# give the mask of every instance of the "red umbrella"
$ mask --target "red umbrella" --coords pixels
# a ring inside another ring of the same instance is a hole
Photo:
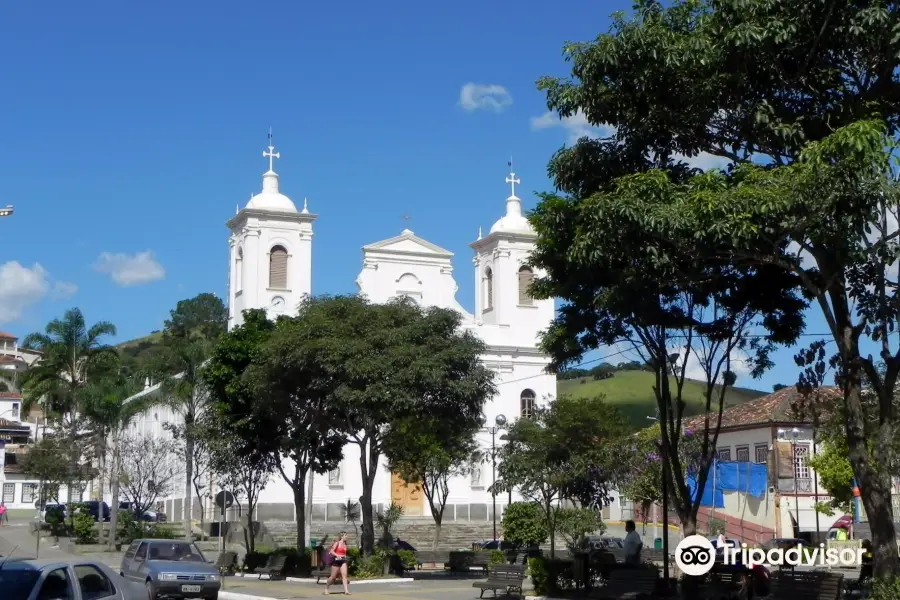
[[[831,526],[832,529],[849,529],[853,522],[853,519],[851,515],[847,515],[845,514],[833,523]]]

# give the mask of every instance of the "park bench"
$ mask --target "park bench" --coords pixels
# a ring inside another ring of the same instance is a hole
[[[773,600],[838,600],[842,597],[843,589],[843,574],[815,571],[798,571],[792,572],[784,571],[775,573],[772,578],[772,587],[769,597]]]
[[[491,563],[493,551],[476,551],[470,565],[474,567],[482,568],[487,574]]]
[[[611,572],[604,586],[596,589],[596,597],[604,599],[616,600],[627,598],[651,596],[655,593],[659,577],[658,570],[654,567],[620,567]]]
[[[232,575],[235,573],[237,558],[237,553],[232,551],[224,551],[217,558],[215,565],[221,576]]]
[[[698,598],[706,600],[718,600],[722,598],[730,598],[738,595],[743,586],[748,583],[743,579],[743,574],[736,571],[725,571],[717,572],[713,571],[699,584]]]
[[[450,559],[449,560],[450,551],[416,551],[416,556],[417,568],[422,569],[425,564],[443,565],[441,568],[448,568]]]
[[[522,587],[525,576],[525,567],[522,565],[496,565],[489,568],[487,581],[473,582],[473,587],[482,590],[479,597],[482,598],[485,591],[491,590],[496,598],[497,592],[499,589],[506,594],[510,594],[514,592],[517,596],[523,597]]]
[[[260,580],[263,575],[268,575],[269,579],[273,579],[277,576],[279,576],[284,572],[287,557],[283,555],[270,555],[265,565],[254,569],[252,574],[257,574]]]

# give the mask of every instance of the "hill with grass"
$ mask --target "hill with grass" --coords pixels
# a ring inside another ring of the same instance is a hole
[[[558,395],[568,395],[574,397],[591,397],[601,395],[610,403],[615,405],[627,415],[635,427],[643,428],[649,424],[647,417],[656,415],[657,405],[653,389],[655,378],[653,373],[643,370],[613,370],[605,378],[597,379],[590,375],[568,379],[559,380],[557,386]],[[701,414],[705,407],[704,395],[705,385],[702,381],[686,380],[683,397],[686,403],[685,415]],[[768,392],[738,387],[726,389],[725,408],[731,407],[768,394]]]

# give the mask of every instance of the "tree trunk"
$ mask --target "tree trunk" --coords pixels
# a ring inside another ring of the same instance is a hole
[[[848,455],[860,492],[860,497],[865,509],[872,536],[874,567],[874,575],[879,578],[887,578],[897,573],[898,553],[892,505],[891,475],[890,470],[872,462],[868,446],[869,441],[866,437],[862,404],[862,379],[859,371],[851,367],[846,369],[845,385],[846,431],[848,446]],[[875,451],[876,457],[883,448],[877,447],[891,442],[890,431],[886,437],[881,432],[877,439]],[[882,427],[892,428],[892,423],[882,421]]]
[[[201,500],[202,496],[199,486],[195,482],[194,487],[194,491],[198,500],[200,511],[199,510],[200,518],[200,525],[201,539],[204,539],[205,531],[204,524],[205,526],[205,506],[203,501]],[[219,533],[220,537],[222,536],[221,530]]]
[[[186,461],[185,468],[185,504],[183,508],[184,516],[184,534],[187,541],[193,541],[192,530],[192,524],[193,500],[192,496],[193,476],[193,461],[194,441],[192,433],[189,429],[188,419],[186,419],[185,428],[185,457]]]
[[[306,492],[305,487],[307,472],[309,471],[298,468],[292,487],[294,494],[295,517],[297,533],[296,544],[296,549],[302,549],[303,547],[306,535],[306,521],[305,517],[306,509]]]
[[[373,554],[375,545],[374,517],[372,499],[372,492],[375,476],[377,472],[379,454],[375,448],[375,443],[371,437],[367,435],[364,442],[359,444],[360,450],[360,463],[363,487],[360,503],[360,508],[362,519],[362,530],[360,548],[364,556],[369,556]]]
[[[551,559],[555,558],[555,529],[552,517],[552,509],[551,502],[549,499],[545,501],[545,507],[550,543],[550,555]]]
[[[442,526],[441,521],[441,517],[435,516],[435,532],[433,542],[433,550],[436,551],[438,547],[441,533],[441,528]]]
[[[110,527],[108,550],[112,552],[115,548],[115,542],[117,535],[117,527],[119,508],[119,458],[118,445],[115,446],[113,458],[110,479],[111,487],[111,504]]]

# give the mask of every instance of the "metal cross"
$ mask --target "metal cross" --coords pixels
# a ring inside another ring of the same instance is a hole
[[[270,127],[268,135],[268,142],[269,140],[268,151],[263,151],[263,157],[269,158],[269,171],[273,171],[273,158],[280,158],[280,153],[274,152],[274,146],[272,140],[273,139],[271,127]]]
[[[511,184],[511,197],[515,197],[515,185],[521,183],[520,179],[515,177],[515,173],[511,172],[509,176],[506,178],[506,182]]]

